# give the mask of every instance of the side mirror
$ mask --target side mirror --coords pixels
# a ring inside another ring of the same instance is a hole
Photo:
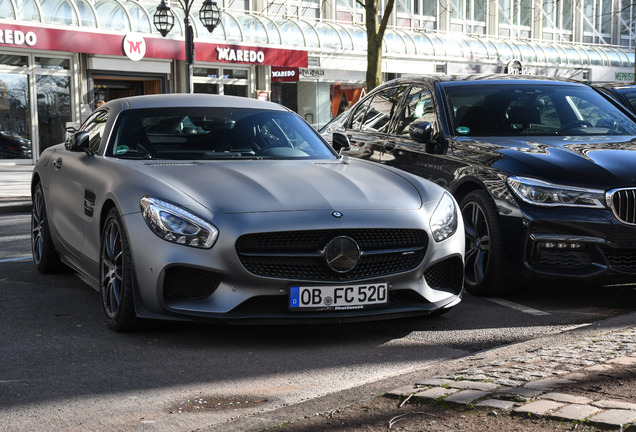
[[[348,137],[344,134],[338,132],[334,132],[332,136],[332,145],[337,152],[339,153],[343,150],[348,150],[350,147],[350,142]]]
[[[90,137],[88,132],[84,131],[80,131],[72,135],[65,143],[65,148],[72,152],[84,152],[88,155],[91,155],[92,153],[89,148],[89,141]]]
[[[433,126],[430,122],[422,122],[420,123],[414,123],[409,126],[409,136],[417,142],[423,143],[427,143],[432,141],[434,133]]]

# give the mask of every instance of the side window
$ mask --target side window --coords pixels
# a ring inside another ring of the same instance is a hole
[[[85,131],[89,133],[89,149],[96,154],[99,149],[108,117],[108,112],[105,110],[101,110],[92,114],[85,122],[81,130]]]
[[[397,128],[397,134],[402,135],[408,135],[409,131],[409,124],[416,122],[429,122],[434,125],[436,122],[436,116],[432,101],[432,97],[428,90],[420,87],[414,87],[410,89],[406,99],[402,113],[401,113]]]
[[[388,132],[391,119],[393,117],[401,96],[405,92],[405,87],[393,87],[382,91],[374,95],[364,117],[361,129],[379,132]]]
[[[371,101],[371,97],[365,101],[357,106],[352,116],[352,120],[351,127],[352,130],[359,130],[364,122],[365,117],[366,113]]]

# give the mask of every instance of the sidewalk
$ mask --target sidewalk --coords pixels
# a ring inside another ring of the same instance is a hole
[[[451,374],[422,380],[414,384],[401,387],[388,392],[387,396],[401,399],[405,403],[441,403],[450,408],[454,406],[493,409],[528,418],[546,417],[553,420],[587,424],[606,430],[636,431],[636,400],[628,400],[614,393],[599,380],[588,381],[591,375],[622,376],[621,386],[629,387],[627,394],[633,393],[636,363],[636,326],[628,326],[606,332],[599,332],[563,345],[555,343],[509,358],[503,358],[474,367],[463,369]],[[636,318],[636,313],[624,317],[631,322]],[[624,375],[618,374],[616,368],[628,372]]]
[[[0,163],[0,214],[30,212],[31,204],[30,182],[33,169],[33,165],[11,164],[4,164]]]

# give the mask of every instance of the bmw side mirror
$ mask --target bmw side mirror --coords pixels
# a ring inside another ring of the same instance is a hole
[[[332,136],[332,145],[337,152],[339,153],[343,150],[348,150],[350,147],[350,142],[348,137],[344,134],[338,132],[334,132]]]
[[[81,131],[74,134],[66,141],[65,146],[66,149],[72,152],[84,152],[89,155],[93,153],[89,149],[89,133],[85,131]]]
[[[420,122],[409,125],[409,137],[417,142],[426,143],[432,141],[434,132],[433,129],[433,125],[429,122]]]

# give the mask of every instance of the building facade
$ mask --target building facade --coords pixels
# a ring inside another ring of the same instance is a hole
[[[97,101],[142,94],[184,92],[186,87],[184,11],[177,0],[171,2],[176,25],[164,39],[153,25],[153,16],[160,1],[136,0],[0,0],[0,162],[34,163],[43,149],[63,141],[68,126],[78,125],[93,110]],[[588,82],[634,81],[635,6],[624,0],[398,0],[383,42],[383,79],[421,73],[506,73],[566,77]],[[321,126],[363,95],[366,69],[366,38],[364,10],[355,0],[220,0],[221,24],[210,34],[197,17],[200,4],[194,3],[190,17],[194,32],[195,61],[192,69],[194,92],[232,95],[266,99],[288,106],[314,125]]]

